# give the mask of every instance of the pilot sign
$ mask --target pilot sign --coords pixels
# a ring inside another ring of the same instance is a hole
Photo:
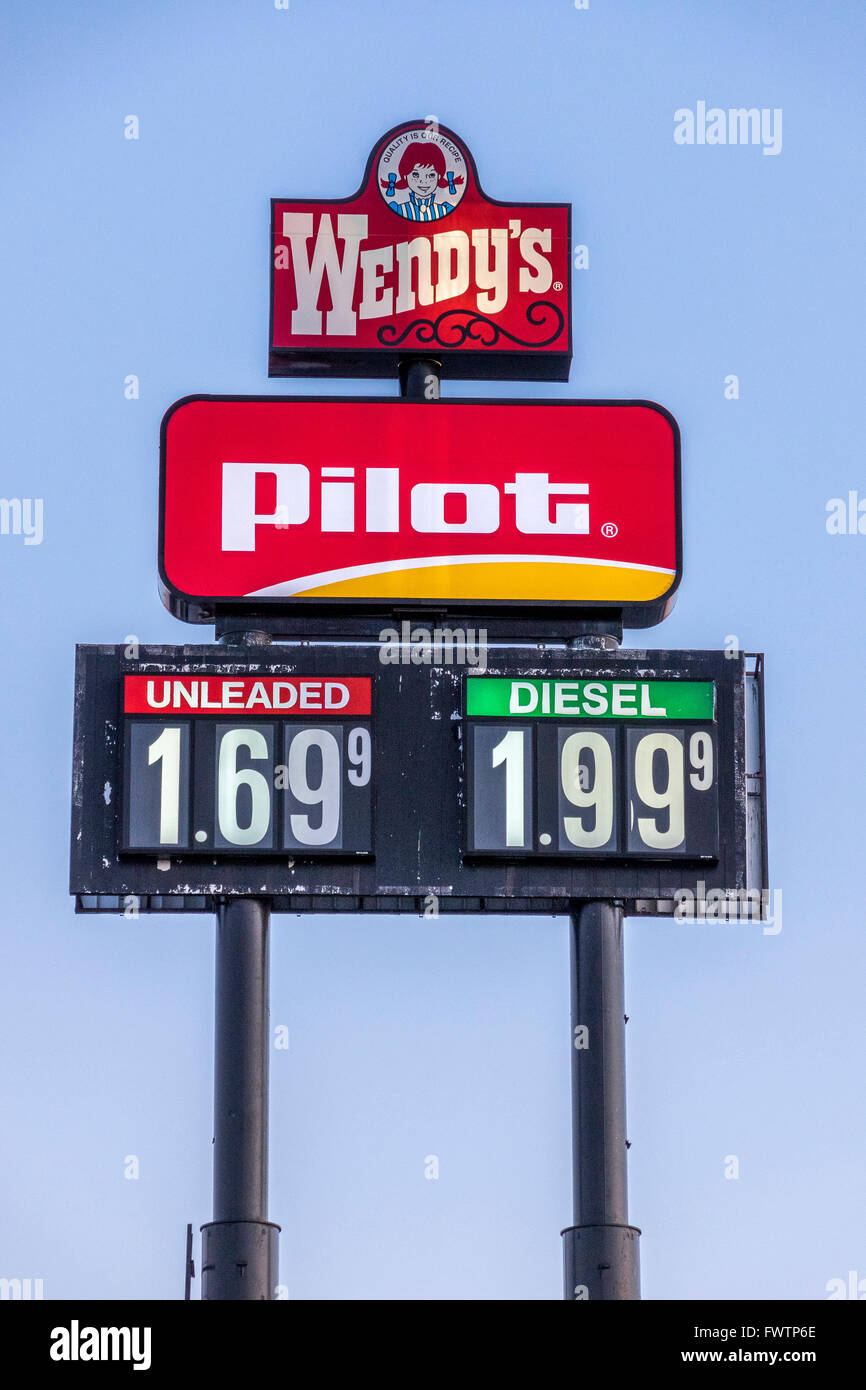
[[[287,852],[361,854],[371,851],[371,678],[246,675],[176,672],[157,675],[129,674],[124,676],[122,854],[283,854]]]
[[[466,680],[468,854],[539,855],[599,858],[716,860],[719,852],[718,761],[714,682],[649,680],[546,680],[480,676]]]

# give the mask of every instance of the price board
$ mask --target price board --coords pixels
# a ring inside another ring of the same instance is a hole
[[[168,850],[192,854],[279,854],[291,849],[323,853],[371,852],[371,678],[249,677],[205,673],[196,675],[124,676],[122,851],[164,855]]]
[[[409,644],[274,644],[256,649],[226,645],[79,647],[77,656],[70,886],[79,912],[209,912],[231,895],[267,896],[276,912],[564,914],[586,899],[619,899],[631,915],[670,915],[684,892],[701,902],[711,892],[737,900],[767,888],[763,832],[762,706],[744,658],[714,652],[582,651],[554,647],[488,648],[485,664],[455,661],[444,635],[419,645],[411,623]]]
[[[621,859],[646,858],[717,859],[719,850],[719,796],[715,685],[712,681],[531,680],[480,676],[466,682],[468,761],[466,850],[472,854],[537,855]]]

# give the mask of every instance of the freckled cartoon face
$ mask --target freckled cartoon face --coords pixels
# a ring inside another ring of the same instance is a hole
[[[438,182],[438,173],[432,165],[423,165],[417,164],[406,176],[406,181],[411,191],[420,197],[427,197],[434,193]]]

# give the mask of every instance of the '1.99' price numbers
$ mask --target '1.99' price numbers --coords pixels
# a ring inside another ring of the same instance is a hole
[[[718,747],[712,682],[513,681],[480,677],[467,681],[467,708],[486,717],[468,722],[467,852],[480,853],[670,859],[675,858],[718,858]],[[524,714],[521,720],[496,716]]]

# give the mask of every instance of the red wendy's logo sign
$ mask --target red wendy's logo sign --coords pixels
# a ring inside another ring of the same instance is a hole
[[[396,126],[371,152],[360,191],[345,200],[274,199],[272,203],[270,375],[395,375],[400,358],[426,356],[442,361],[445,374],[457,378],[567,380],[571,358],[570,283],[570,205],[501,202],[482,192],[472,154],[454,133],[429,120]]]
[[[660,407],[647,402],[411,401],[396,398],[190,397],[173,405],[163,421],[161,457],[160,570],[164,600],[177,616],[203,622],[236,608],[316,614],[345,608],[356,614],[392,611],[395,601],[457,612],[510,611],[532,616],[620,609],[626,626],[641,627],[660,621],[670,609],[681,572],[679,434],[674,419]]]

